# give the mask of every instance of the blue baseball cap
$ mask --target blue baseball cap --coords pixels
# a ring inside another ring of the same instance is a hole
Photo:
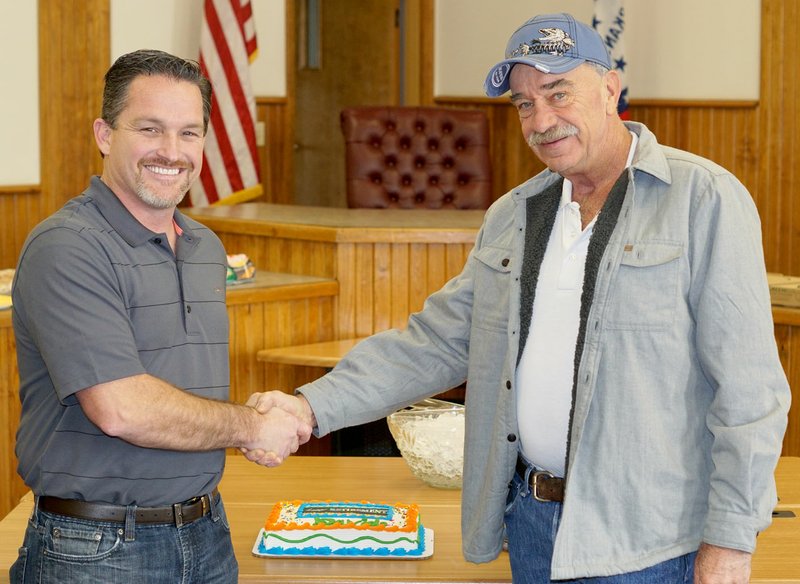
[[[601,37],[594,29],[578,21],[572,16],[565,13],[539,15],[527,21],[514,32],[507,45],[504,59],[489,71],[484,84],[485,93],[491,97],[497,97],[508,91],[510,72],[515,64],[522,64],[533,67],[544,73],[559,74],[568,72],[584,62],[594,62],[611,70],[610,56]]]

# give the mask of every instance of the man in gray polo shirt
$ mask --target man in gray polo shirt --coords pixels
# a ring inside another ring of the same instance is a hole
[[[211,88],[196,64],[159,51],[139,51],[120,57],[106,74],[102,116],[94,122],[94,136],[104,160],[102,177],[92,177],[88,189],[34,229],[21,251],[13,292],[13,319],[19,361],[21,414],[16,450],[21,475],[37,500],[18,560],[11,568],[12,582],[105,582],[118,581],[177,582],[189,572],[193,582],[236,582],[238,570],[218,490],[227,446],[239,448],[259,463],[279,462],[310,436],[310,427],[278,409],[265,413],[229,402],[228,325],[225,301],[226,255],[214,233],[175,210],[199,172],[210,109]]]

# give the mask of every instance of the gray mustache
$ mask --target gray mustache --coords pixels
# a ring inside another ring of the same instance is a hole
[[[569,125],[564,126],[558,126],[551,128],[544,132],[540,133],[533,133],[529,135],[527,140],[530,147],[555,141],[566,137],[575,135],[579,132],[575,126]]]

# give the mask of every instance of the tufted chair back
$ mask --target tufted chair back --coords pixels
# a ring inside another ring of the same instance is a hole
[[[347,199],[348,207],[452,209],[486,209],[492,201],[488,121],[484,111],[432,107],[370,106],[346,108],[341,113],[341,126],[345,141]]]

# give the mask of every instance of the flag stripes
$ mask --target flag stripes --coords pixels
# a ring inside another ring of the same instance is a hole
[[[255,101],[250,81],[249,65],[257,52],[257,44],[250,0],[205,0],[200,49],[200,66],[213,85],[212,112],[204,150],[203,168],[199,179],[192,189],[190,202],[195,206],[236,203],[261,195],[261,188],[255,126]]]

